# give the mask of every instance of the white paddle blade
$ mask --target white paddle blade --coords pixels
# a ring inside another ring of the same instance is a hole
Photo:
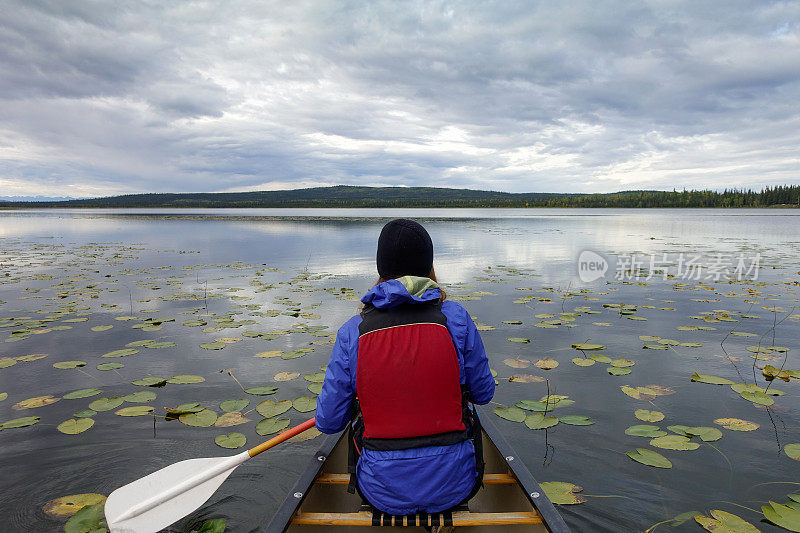
[[[234,456],[217,458],[201,458],[182,461],[166,467],[117,489],[108,497],[104,508],[107,525],[112,533],[155,533],[195,510],[208,500],[237,466],[250,458],[248,451]]]

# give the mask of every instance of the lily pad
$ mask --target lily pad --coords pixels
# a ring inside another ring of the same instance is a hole
[[[304,375],[304,380],[314,383],[320,383],[324,382],[325,376],[325,372],[317,372],[315,373],[311,373]]]
[[[559,418],[552,416],[545,416],[545,414],[541,412],[536,412],[527,416],[524,421],[525,425],[530,429],[535,430],[544,429],[555,426],[559,423]]]
[[[307,396],[302,396],[292,400],[293,408],[299,412],[309,412],[315,410],[317,406],[317,402],[316,398],[311,398]]]
[[[48,405],[58,402],[61,398],[56,398],[51,395],[47,395],[43,396],[35,397],[23,400],[13,405],[12,408],[16,410],[23,410],[27,409],[36,408]]]
[[[141,406],[136,406],[126,407],[115,412],[117,415],[126,417],[143,416],[151,414],[155,409],[151,406],[139,405]]]
[[[595,361],[601,363],[607,364],[611,362],[611,358],[605,355],[601,354],[590,354],[590,359]]]
[[[570,425],[581,426],[592,425],[595,423],[588,416],[578,415],[563,415],[558,418],[559,422],[565,424]]]
[[[643,349],[664,350],[668,350],[669,348],[668,346],[660,344],[654,344],[650,343],[652,344],[645,344],[643,345]]]
[[[173,384],[191,384],[204,382],[206,381],[204,377],[197,375],[177,375],[165,381],[168,383]]]
[[[197,413],[206,409],[198,402],[190,402],[181,404],[174,408],[165,408],[169,416],[176,417],[184,414]]]
[[[611,366],[621,368],[635,366],[635,361],[622,358],[618,359],[612,360],[610,362]]]
[[[215,444],[221,447],[229,449],[235,449],[245,445],[247,439],[245,435],[241,433],[234,433],[219,435],[215,438]]]
[[[527,415],[523,410],[517,407],[494,407],[494,413],[499,417],[515,422],[522,422],[526,419]]]
[[[625,434],[635,436],[651,438],[655,438],[667,435],[666,431],[661,430],[659,426],[651,425],[635,425],[629,427],[625,430]]]
[[[532,339],[527,338],[523,338],[511,337],[506,339],[508,340],[508,341],[516,343],[530,343]]]
[[[221,410],[227,412],[241,411],[241,410],[246,408],[249,404],[251,400],[245,399],[238,399],[234,400],[229,400],[223,401],[220,405]]]
[[[89,397],[97,395],[103,392],[102,390],[95,388],[88,388],[86,389],[82,389],[71,392],[64,395],[62,399],[77,399]]]
[[[97,365],[96,369],[103,371],[113,370],[123,368],[124,366],[123,364],[114,362],[109,362],[111,363],[104,363]]]
[[[625,385],[620,387],[621,391],[627,395],[635,399],[640,399],[649,400],[657,396],[656,391],[647,387],[633,387]]]
[[[703,442],[711,442],[716,441],[722,438],[723,434],[719,429],[711,427],[688,427],[685,431],[687,435],[692,436],[699,436]]]
[[[201,343],[199,346],[204,349],[211,350],[220,350],[224,348],[227,344],[225,342],[217,341],[213,341],[215,342]]]
[[[121,398],[126,402],[133,403],[144,403],[149,402],[156,399],[157,396],[155,392],[149,391],[137,391],[137,392],[126,395]]]
[[[642,464],[659,468],[672,468],[672,463],[667,458],[655,451],[643,448],[637,448],[636,452],[625,452],[632,459]]]
[[[605,345],[600,344],[584,342],[582,343],[576,343],[571,345],[572,348],[585,351],[593,351],[605,349]]]
[[[526,359],[518,358],[508,358],[503,361],[505,365],[510,366],[508,367],[516,368],[520,369],[529,367],[532,362]]]
[[[751,402],[759,405],[768,406],[773,405],[775,402],[773,398],[761,391],[757,391],[753,392],[749,391],[742,391],[740,394],[741,397]]]
[[[720,418],[714,420],[714,423],[718,424],[729,430],[738,431],[752,431],[757,429],[761,426],[757,423],[735,418]]]
[[[106,523],[104,513],[104,504],[97,504],[95,505],[88,505],[83,507],[74,514],[64,525],[64,533],[101,533],[106,531]]]
[[[580,357],[582,358],[573,358],[572,361],[575,365],[583,367],[587,367],[592,365],[596,363],[597,362],[593,359],[588,358],[584,358]]]
[[[713,518],[702,515],[695,516],[695,521],[708,531],[719,533],[759,533],[759,529],[750,523],[733,514],[718,510],[711,510],[710,513]]]
[[[80,367],[86,366],[87,363],[83,361],[64,361],[58,362],[53,364],[53,367],[59,369],[72,369]]]
[[[233,411],[231,412],[227,412],[222,415],[218,417],[214,424],[217,427],[230,427],[246,423],[251,421],[250,419],[244,416],[241,412],[237,411]]]
[[[113,326],[111,325],[99,325],[91,328],[91,330],[95,332],[99,332],[106,331],[113,328]]]
[[[650,445],[663,449],[678,450],[693,450],[699,448],[699,444],[695,442],[691,442],[688,437],[680,435],[667,435],[654,438],[650,441]]]
[[[243,390],[245,393],[255,395],[270,395],[275,393],[278,389],[278,387],[270,386],[258,386],[254,387],[251,387]]]
[[[73,515],[83,507],[89,505],[104,504],[106,500],[106,496],[95,493],[85,493],[83,494],[76,494],[62,497],[52,500],[44,505],[42,509],[44,513],[53,518],[60,519],[67,518]]]
[[[258,423],[255,429],[258,434],[263,436],[279,432],[287,428],[290,423],[290,419],[265,418]]]
[[[731,380],[724,378],[710,375],[700,374],[694,372],[690,378],[691,381],[696,382],[719,385],[731,385],[735,383]]]
[[[163,387],[168,381],[164,378],[149,376],[130,382],[134,385],[140,386],[159,387]]]
[[[546,370],[553,369],[559,366],[559,362],[551,358],[545,359],[539,359],[534,363],[536,367]]]
[[[109,352],[100,357],[107,358],[114,358],[123,357],[127,356],[134,355],[141,351],[133,348],[123,348],[125,349],[120,349]]]
[[[541,482],[540,486],[549,500],[554,504],[565,505],[579,504],[588,500],[576,493],[583,491],[582,487],[566,482]]]
[[[770,501],[768,506],[762,506],[762,511],[766,519],[779,526],[790,531],[796,532],[800,532],[800,510],[795,506],[791,507],[787,505],[780,504]]]
[[[89,409],[85,409],[72,414],[76,418],[89,418],[94,416],[98,413],[96,411]]]
[[[531,374],[518,374],[510,376],[508,380],[509,382],[524,383],[534,383],[547,381],[543,377]]]
[[[292,408],[292,402],[289,400],[278,401],[270,400],[266,400],[259,403],[256,407],[257,412],[266,418],[272,418],[284,413]]]
[[[2,392],[4,393],[0,393],[0,402],[5,400],[8,396],[8,393],[6,392]]]
[[[273,380],[277,382],[283,382],[292,380],[300,376],[300,373],[294,372],[280,372],[273,377]]]
[[[115,409],[121,405],[124,400],[118,396],[114,396],[110,398],[101,398],[96,400],[89,404],[89,409],[96,411],[109,411]]]
[[[11,358],[5,357],[7,358],[0,358],[0,369],[7,368],[14,365],[18,362],[15,358]]]
[[[21,417],[4,422],[0,424],[0,428],[4,429],[19,428],[30,426],[35,424],[40,421],[40,417]]]
[[[310,383],[307,388],[310,392],[316,395],[322,394],[321,393],[323,384],[321,383]]]
[[[664,419],[664,413],[658,411],[654,411],[643,409],[637,409],[633,414],[640,420],[648,422],[658,422]]]
[[[609,367],[606,369],[609,374],[618,376],[631,374],[630,373],[632,372],[630,368]]]
[[[76,419],[70,419],[61,423],[57,426],[57,430],[62,433],[69,434],[78,434],[87,430],[93,426],[95,421],[91,418],[80,418]]]
[[[784,451],[789,458],[800,461],[800,443],[792,443],[784,446]]]
[[[204,408],[201,412],[182,414],[178,417],[180,422],[186,425],[196,427],[210,427],[217,421],[217,414],[213,411]]]

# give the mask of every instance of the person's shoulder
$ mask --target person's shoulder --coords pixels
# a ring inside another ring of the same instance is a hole
[[[362,319],[361,315],[359,314],[353,316],[342,325],[337,332],[337,335],[343,338],[348,338],[352,336],[355,331],[357,338],[358,327]]]
[[[448,315],[456,316],[462,318],[470,316],[468,312],[460,303],[450,300],[445,300],[442,304],[442,312]]]

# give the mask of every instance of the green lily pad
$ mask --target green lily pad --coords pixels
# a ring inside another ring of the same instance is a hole
[[[4,392],[2,393],[0,393],[0,402],[5,400],[8,396],[8,393]]]
[[[229,400],[223,401],[220,405],[221,410],[228,412],[240,411],[248,406],[251,400],[245,399],[237,399],[235,400]]]
[[[265,418],[258,423],[255,429],[258,434],[263,436],[279,432],[287,428],[290,423],[290,419]]]
[[[591,360],[597,361],[597,362],[606,364],[611,363],[611,358],[605,355],[599,354],[592,354],[589,356]]]
[[[645,335],[640,335],[638,338],[643,341],[648,342],[657,342],[661,337],[657,336]]]
[[[310,392],[316,395],[322,394],[321,393],[323,385],[322,383],[310,383],[307,388]]]
[[[123,348],[125,349],[120,349],[109,352],[100,357],[107,358],[114,358],[123,357],[127,356],[134,355],[141,351],[133,348]]]
[[[563,415],[558,417],[558,421],[563,424],[579,426],[593,425],[595,423],[588,416],[578,415]]]
[[[632,372],[630,368],[609,367],[606,369],[609,374],[618,376],[631,374],[630,373]]]
[[[651,344],[645,344],[643,345],[643,349],[664,350],[668,350],[669,348],[668,346],[660,344],[655,344],[649,343]]]
[[[671,426],[667,426],[667,429],[672,432],[685,437],[689,437],[690,435],[686,433],[688,426],[682,425],[669,425]]]
[[[246,418],[240,411],[234,411],[230,412],[227,412],[218,417],[214,425],[217,427],[230,427],[250,422],[250,419]]]
[[[20,428],[30,426],[35,424],[40,421],[40,417],[22,417],[20,418],[14,419],[4,422],[0,424],[0,428],[3,429]]]
[[[111,363],[104,363],[97,365],[96,369],[103,371],[113,370],[123,368],[124,366],[123,364],[114,362],[109,362]]]
[[[667,435],[666,431],[661,430],[659,426],[651,425],[634,425],[629,427],[625,430],[625,434],[633,436],[652,438],[661,437]]]
[[[516,343],[530,343],[532,339],[526,338],[511,337],[506,339],[508,340],[508,341]]]
[[[217,414],[213,411],[204,408],[203,410],[195,413],[190,413],[182,414],[178,417],[180,422],[186,425],[196,427],[210,427],[217,421]]]
[[[44,513],[53,518],[60,519],[67,518],[73,515],[83,507],[89,505],[104,504],[106,500],[106,496],[95,493],[85,493],[83,494],[77,494],[61,497],[53,500],[45,504],[42,508]]]
[[[53,367],[59,369],[72,369],[85,366],[87,363],[83,361],[64,361],[58,362],[53,364]]]
[[[201,343],[199,346],[204,349],[211,350],[220,350],[226,347],[226,343],[219,341],[213,341],[215,342]]]
[[[132,381],[131,383],[138,386],[163,387],[168,381],[164,378],[148,376],[137,380]]]
[[[101,398],[90,403],[89,406],[90,409],[100,412],[107,411],[114,409],[120,406],[124,401],[122,397],[112,397],[110,398]]]
[[[273,400],[266,400],[259,403],[256,407],[257,412],[266,418],[273,418],[287,411],[292,408],[292,401],[288,400],[277,401]]]
[[[540,486],[549,500],[554,504],[565,505],[579,504],[588,500],[577,494],[583,490],[582,487],[566,482],[541,482]]]
[[[102,390],[95,388],[88,388],[86,389],[82,389],[71,392],[64,395],[62,399],[77,399],[89,397],[97,395],[103,392]]]
[[[104,513],[104,504],[97,504],[95,505],[88,505],[83,507],[74,514],[64,525],[64,533],[101,533],[106,531],[106,523]]]
[[[111,325],[99,325],[91,328],[92,331],[99,332],[106,331],[113,328],[113,326]]]
[[[722,438],[723,434],[719,429],[711,427],[688,427],[685,431],[687,435],[692,436],[699,436],[703,442],[709,442],[716,441]]]
[[[304,375],[304,380],[314,383],[320,383],[324,382],[325,374],[324,372],[318,372],[316,373],[312,373]]]
[[[690,378],[691,381],[696,382],[719,385],[731,385],[735,383],[731,380],[725,378],[709,375],[699,374],[695,371]]]
[[[784,451],[788,457],[792,458],[792,459],[800,461],[800,443],[792,443],[784,446]]]
[[[735,418],[722,418],[714,420],[714,423],[718,424],[729,430],[738,431],[752,431],[757,429],[761,426],[757,423]]]
[[[315,410],[317,406],[317,402],[316,398],[311,398],[307,396],[302,396],[292,400],[293,408],[299,412],[309,412]]]
[[[0,369],[7,368],[14,365],[18,362],[15,358],[0,358]]]
[[[643,409],[637,409],[633,414],[640,420],[648,422],[658,422],[664,419],[664,413],[658,411],[654,411]]]
[[[499,417],[515,422],[523,422],[527,415],[523,410],[517,407],[494,407],[494,413]]]
[[[126,417],[143,416],[151,414],[155,409],[151,406],[147,406],[142,405],[138,406],[125,407],[115,412],[117,415]]]
[[[155,392],[149,391],[137,391],[137,392],[126,395],[121,398],[126,402],[133,403],[144,403],[149,402],[156,399],[157,396]]]
[[[206,381],[204,377],[197,375],[177,375],[165,381],[171,384],[191,384],[198,383]]]
[[[73,417],[78,418],[89,418],[94,416],[98,413],[96,411],[89,409],[84,409],[73,414]]]
[[[41,407],[58,402],[62,398],[57,398],[50,395],[43,396],[35,397],[23,400],[13,405],[12,408],[16,410],[22,410]]]
[[[515,404],[515,408],[516,407],[530,411],[542,412],[553,409],[553,405],[549,405],[543,401],[521,400]]]
[[[672,463],[665,457],[657,452],[643,448],[637,448],[636,452],[625,452],[629,457],[635,461],[645,465],[660,468],[672,468]]]
[[[693,450],[699,448],[699,444],[695,442],[691,442],[688,437],[680,435],[667,435],[654,438],[650,441],[650,445],[663,449],[680,450]]]
[[[796,532],[800,532],[800,509],[770,501],[768,506],[762,506],[762,511],[766,519],[779,526],[790,531]]]
[[[571,345],[572,348],[585,351],[592,351],[601,350],[605,349],[605,345],[600,344],[584,342],[582,343],[576,343]]]
[[[206,409],[198,402],[190,402],[181,404],[174,408],[165,408],[169,416],[175,417],[184,414],[197,413]]]
[[[247,439],[245,435],[241,433],[234,432],[229,434],[218,435],[214,440],[215,444],[221,447],[229,449],[235,449],[245,445]]]
[[[91,418],[80,418],[76,419],[70,419],[61,423],[57,426],[57,430],[62,433],[69,434],[78,434],[87,430],[93,426],[95,421]]]
[[[545,416],[545,413],[537,412],[527,416],[524,421],[525,425],[530,429],[535,430],[544,429],[555,426],[559,423],[559,418],[552,416]]]
[[[255,387],[251,387],[243,390],[244,392],[249,394],[256,395],[270,395],[275,393],[278,389],[278,387],[270,386],[257,386]]]
[[[775,402],[773,398],[761,391],[757,391],[753,392],[749,391],[744,391],[740,393],[741,397],[753,403],[761,405],[768,406],[773,405]]]
[[[587,367],[592,365],[596,363],[597,362],[593,359],[579,357],[581,358],[573,358],[572,361],[575,365],[583,367]]]
[[[695,521],[708,531],[719,533],[758,533],[760,530],[750,523],[735,515],[719,510],[711,510],[710,513],[713,518],[702,515],[695,516]]]
[[[624,358],[618,358],[620,359],[611,360],[610,362],[611,366],[621,368],[633,366],[635,365],[635,361],[631,360],[628,360]]]

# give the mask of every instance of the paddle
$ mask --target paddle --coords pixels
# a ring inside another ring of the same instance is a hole
[[[111,532],[154,533],[192,512],[208,500],[235,468],[249,459],[284,441],[313,427],[316,422],[313,418],[249,450],[233,456],[214,458],[200,458],[180,461],[114,490],[107,500],[104,509],[107,524]]]

